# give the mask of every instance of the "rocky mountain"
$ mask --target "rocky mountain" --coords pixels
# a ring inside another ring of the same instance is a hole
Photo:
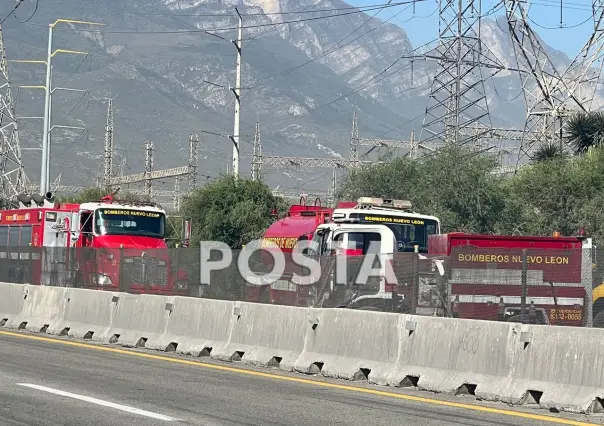
[[[88,90],[81,100],[78,92],[57,90],[53,98],[53,125],[82,126],[88,130],[53,129],[53,179],[62,171],[62,183],[94,184],[100,168],[107,98],[114,98],[117,164],[125,158],[125,174],[143,171],[145,140],[155,143],[155,169],[186,165],[188,133],[198,132],[201,140],[200,173],[210,178],[226,171],[232,148],[229,138],[233,127],[235,66],[236,8],[245,15],[243,39],[241,146],[241,173],[249,174],[255,122],[260,121],[263,153],[269,155],[348,157],[352,112],[358,110],[361,136],[407,139],[412,129],[418,131],[436,64],[396,60],[413,49],[406,32],[394,24],[370,17],[374,12],[350,14],[324,19],[306,20],[326,13],[284,13],[351,7],[341,0],[148,0],[102,0],[85,4],[76,0],[49,0],[42,2],[31,21],[22,23],[34,9],[28,2],[3,27],[8,59],[45,59],[49,24],[59,17],[105,23],[104,27],[57,25],[53,41],[54,48],[81,50],[89,56],[61,54],[53,57],[53,86]],[[500,73],[485,86],[494,125],[522,127],[524,116],[520,79],[511,72]],[[294,168],[283,170],[265,168],[267,182],[282,189],[325,190],[330,184],[331,170],[298,170]],[[516,62],[505,22],[485,21],[481,39],[498,58],[509,65]],[[10,63],[11,78],[14,86],[43,85],[45,69],[39,64]],[[18,114],[26,118],[43,115],[43,92],[22,87],[16,92]],[[29,118],[21,120],[22,146],[36,149],[41,139],[41,120]],[[39,174],[39,150],[25,151],[28,173],[34,181]],[[170,189],[172,182],[159,182],[155,188]],[[568,63],[568,58],[555,51],[556,60]],[[272,25],[286,20],[300,22]]]

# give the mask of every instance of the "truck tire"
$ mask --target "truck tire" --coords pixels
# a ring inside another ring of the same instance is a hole
[[[604,309],[596,314],[595,315],[593,321],[593,326],[596,328],[604,328]]]
[[[82,274],[79,272],[77,272],[74,278],[72,286],[74,288],[83,288],[84,286]]]

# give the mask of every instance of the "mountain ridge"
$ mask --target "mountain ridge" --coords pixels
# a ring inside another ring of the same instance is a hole
[[[64,15],[77,19],[108,23],[101,33],[85,28],[56,31],[54,46],[91,52],[85,60],[74,55],[58,55],[53,62],[53,84],[87,89],[90,93],[73,109],[77,97],[68,92],[58,93],[53,104],[53,124],[84,125],[90,130],[81,135],[74,131],[54,135],[52,180],[63,170],[62,183],[95,183],[102,151],[107,98],[112,97],[115,110],[116,165],[125,157],[128,164],[124,174],[143,172],[144,141],[155,142],[155,169],[187,165],[188,133],[200,133],[200,173],[211,177],[226,171],[232,148],[229,136],[233,127],[234,97],[230,90],[235,75],[235,31],[215,31],[221,38],[199,32],[199,29],[234,28],[237,22],[231,11],[236,5],[246,15],[244,26],[266,25],[244,30],[242,56],[241,174],[249,174],[255,121],[260,121],[264,155],[348,158],[352,113],[359,110],[360,136],[408,139],[412,130],[419,135],[422,115],[436,64],[414,62],[413,72],[409,61],[394,61],[414,49],[403,28],[362,13],[303,22],[289,23],[272,27],[267,24],[285,21],[284,16],[264,14],[351,7],[342,0],[138,0],[125,4],[116,0],[100,0],[94,7],[68,2],[41,4],[32,25],[22,25],[10,20],[3,25],[8,57],[18,59],[44,58],[49,23]],[[524,102],[518,77],[511,73],[503,73],[490,80],[485,87],[494,125],[522,127],[524,120]],[[265,167],[268,184],[308,190],[330,186],[331,170],[271,170]],[[506,64],[515,60],[511,39],[498,21],[484,20],[483,30],[484,42]],[[16,107],[20,116],[40,116],[43,110],[43,94],[20,88]],[[28,85],[44,82],[44,68],[11,63],[10,72],[14,85]],[[25,120],[21,125],[23,145],[31,149],[41,137],[41,121]],[[40,153],[26,150],[26,166],[31,180],[37,180]],[[551,50],[558,61],[568,61],[564,54]],[[171,181],[157,182],[156,187],[170,189]],[[374,152],[364,158],[376,158]]]

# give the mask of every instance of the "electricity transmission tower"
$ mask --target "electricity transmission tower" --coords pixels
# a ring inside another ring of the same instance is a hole
[[[254,139],[252,160],[251,175],[251,179],[255,181],[258,180],[262,180],[262,155],[260,133],[260,129],[259,122],[257,122],[256,127]]]
[[[408,154],[415,159],[418,157],[420,149],[430,152],[435,152],[437,148],[429,145],[431,144],[423,144],[416,141],[413,132],[409,141],[368,138],[360,138],[359,133],[358,118],[356,110],[353,115],[353,119],[350,142],[350,161],[355,162],[359,162],[359,155],[358,150],[360,146],[368,147],[372,150],[376,148],[404,149],[408,150]]]
[[[199,140],[197,134],[189,134],[189,155],[188,178],[188,193],[190,194],[194,191],[197,186],[198,165],[199,159]],[[178,177],[176,177],[176,178],[178,182]]]
[[[433,81],[420,136],[421,142],[452,142],[463,144],[481,139],[482,134],[488,133],[492,128],[484,85],[483,67],[501,70],[505,68],[488,50],[480,40],[481,0],[440,0],[439,5],[439,41],[434,54],[424,55],[438,61],[439,66]],[[469,126],[480,130],[477,132],[463,132]]]
[[[105,138],[103,159],[104,159],[103,187],[109,187],[113,172],[114,144],[114,125],[113,108],[112,99],[109,99],[105,130]]]
[[[21,155],[21,150],[17,122],[11,94],[11,85],[9,75],[5,48],[1,25],[0,26],[0,179],[0,200],[12,200],[17,195],[26,191],[27,181]]]
[[[144,188],[146,196],[151,197],[152,193],[152,185],[151,174],[153,170],[153,158],[154,144],[150,142],[145,142],[145,173]]]
[[[564,141],[564,121],[569,115],[580,111],[587,112],[590,108],[601,72],[601,65],[594,68],[594,64],[600,60],[604,46],[604,11],[601,0],[594,4],[594,31],[582,49],[565,71],[559,72],[551,59],[547,54],[538,37],[528,23],[528,15],[521,0],[504,0],[508,25],[520,67],[527,71],[523,76],[523,85],[527,111],[526,123],[517,161],[517,168],[525,158],[530,156],[540,143],[557,143],[562,148],[566,148]]]

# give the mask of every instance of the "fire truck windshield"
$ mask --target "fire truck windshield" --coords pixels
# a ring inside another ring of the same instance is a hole
[[[428,236],[439,232],[438,222],[434,220],[413,217],[395,216],[387,215],[371,212],[365,213],[351,213],[349,217],[359,221],[356,223],[379,223],[388,226],[394,234],[397,242],[397,252],[414,252],[414,245],[418,245],[419,253],[427,253],[427,246]]]
[[[165,232],[165,216],[163,213],[137,210],[102,208],[95,211],[95,232],[100,235],[131,235],[164,238]]]

